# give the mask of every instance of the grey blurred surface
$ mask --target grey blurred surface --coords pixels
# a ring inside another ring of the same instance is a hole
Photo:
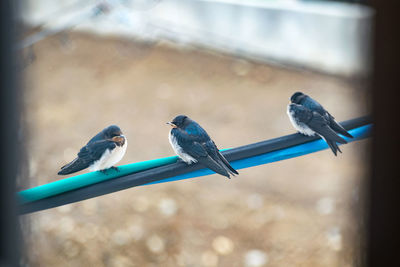
[[[236,0],[159,0],[145,1],[141,0],[83,1],[64,0],[55,2],[48,0],[25,0],[20,19],[30,25],[42,25],[46,29],[58,29],[64,27],[104,35],[114,35],[149,41],[171,40],[182,45],[195,45],[238,56],[269,63],[294,65],[337,75],[350,77],[354,75],[364,75],[369,74],[371,26],[374,12],[366,6],[346,3],[326,1],[283,1],[255,0],[248,1]],[[92,9],[99,3],[106,7],[106,12],[98,16],[93,16]]]

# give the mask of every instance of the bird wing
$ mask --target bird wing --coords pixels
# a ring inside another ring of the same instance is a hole
[[[87,162],[90,164],[100,159],[104,152],[108,149],[113,150],[116,146],[115,142],[107,140],[100,140],[102,141],[98,141],[92,142],[81,148],[81,149],[78,154],[78,158],[79,158],[83,161]]]
[[[206,148],[208,152],[215,161],[216,161],[228,171],[228,173],[230,173],[233,175],[238,175],[239,173],[235,170],[221,153],[215,144],[211,139],[209,143],[208,141],[206,144]]]
[[[290,104],[291,111],[293,111],[295,115],[295,120],[298,122],[303,124],[308,125],[309,121],[313,118],[313,112],[308,108],[302,105],[296,104]]]
[[[78,154],[78,157],[71,162],[63,166],[57,174],[62,175],[73,173],[89,167],[91,164],[100,159],[104,152],[108,149],[112,149],[116,147],[116,145],[114,142],[107,140],[103,140],[99,141],[89,142],[86,146],[82,147]]]
[[[339,133],[347,137],[352,138],[354,137],[349,133],[338,123],[336,121],[332,115],[327,112],[329,119],[329,125],[334,131]]]
[[[322,105],[310,97],[308,96],[305,100],[303,104],[305,106],[311,110],[316,112],[320,114],[327,121],[330,128],[336,132],[348,137],[353,138],[353,136],[346,131],[341,125],[337,123],[333,116],[326,110],[324,109]]]
[[[312,119],[307,123],[308,127],[317,133],[325,139],[328,140],[334,141],[340,143],[345,144],[348,142],[342,138],[335,133],[329,126],[329,124],[320,114],[316,112],[312,112]]]
[[[233,175],[237,175],[239,174],[238,171],[233,168],[228,161],[220,152],[219,150],[217,153],[217,154],[220,159],[229,170],[229,172]]]
[[[194,146],[196,147],[195,154],[196,152],[197,156],[201,155],[200,157],[196,157],[197,161],[199,162],[217,173],[218,173],[229,178],[230,178],[229,173],[229,171],[221,161],[216,155],[217,151],[212,150],[209,146],[210,141],[202,143],[194,142]],[[197,153],[201,151],[201,154]],[[193,156],[195,155],[190,155]]]
[[[182,148],[184,152],[194,158],[200,163],[214,171],[220,174],[229,178],[229,174],[224,165],[218,162],[213,155],[215,153],[210,146],[209,142],[213,142],[211,139],[201,142],[198,137],[195,137],[191,135],[181,133],[179,138],[177,138],[178,145]]]
[[[337,135],[336,132],[329,127],[329,123],[324,116],[319,113],[315,111],[311,111],[311,110],[303,106],[297,106],[296,118],[299,122],[304,124],[308,126],[311,130],[315,132],[323,138],[329,146],[334,154],[337,155],[337,151],[341,152],[336,142],[344,144],[347,143],[344,139]]]

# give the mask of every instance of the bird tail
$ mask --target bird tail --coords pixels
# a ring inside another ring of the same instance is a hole
[[[230,164],[222,154],[218,151],[217,154],[218,157],[224,167],[226,167],[226,169],[228,172],[234,176],[239,174]]]
[[[337,156],[337,152],[338,150],[341,154],[342,152],[336,142],[331,140],[325,140],[331,149],[335,156]]]
[[[217,173],[221,175],[225,176],[230,179],[230,177],[229,173],[226,168],[227,167],[223,167],[224,165],[217,162],[212,158],[209,156],[206,157],[208,158],[199,158],[198,161],[200,163]]]
[[[341,152],[341,151],[338,146],[337,143],[343,144],[347,144],[347,141],[341,137],[329,127],[327,126],[319,130],[318,135],[323,139],[324,139],[327,144],[328,144],[335,156],[337,155],[337,151]]]
[[[341,154],[342,153],[337,143],[343,144],[347,144],[347,141],[332,131],[331,131],[329,135],[324,137],[325,136],[320,135],[326,142],[328,144],[335,156],[337,156],[337,152],[338,150]]]
[[[87,163],[83,161],[78,157],[79,158],[76,158],[71,162],[61,167],[61,169],[58,173],[58,175],[65,175],[77,172],[88,167],[88,165]]]
[[[353,138],[353,136],[349,133],[338,123],[332,118],[331,121],[330,127],[336,132],[342,134],[344,136],[351,138]]]

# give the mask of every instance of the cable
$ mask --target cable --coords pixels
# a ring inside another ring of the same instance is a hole
[[[170,157],[151,161],[136,163],[136,166],[148,167],[152,164],[152,168],[126,175],[122,175],[117,178],[114,176],[110,178],[91,184],[55,195],[37,200],[32,201],[25,199],[21,202],[20,209],[20,213],[23,214],[43,210],[103,195],[136,186],[155,183],[172,181],[213,174],[212,170],[204,169],[204,165],[198,164],[188,165],[182,162],[168,163],[176,161],[176,157]],[[300,156],[322,150],[328,147],[326,143],[318,137],[309,137],[298,134],[289,135],[231,149],[222,152],[235,169],[240,169],[255,166],[272,162]],[[349,142],[369,137],[371,134],[371,118],[367,116],[345,121],[340,124],[349,131],[355,137],[351,139],[345,138]],[[19,198],[23,197],[27,190],[19,192]],[[90,173],[94,175],[101,172]],[[118,167],[123,169],[123,166]]]
[[[98,172],[92,172],[74,176],[72,177],[66,178],[49,183],[25,190],[19,192],[18,195],[21,203],[31,202],[46,198],[83,187],[92,185],[93,184],[127,175],[138,172],[153,168],[158,167],[176,162],[179,159],[175,156],[168,157],[141,162],[118,166],[118,171],[112,170],[107,170],[106,173]]]

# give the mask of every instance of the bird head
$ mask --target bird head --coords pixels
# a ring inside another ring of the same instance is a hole
[[[125,137],[119,127],[115,125],[111,125],[103,130],[104,135],[105,139],[108,139],[115,142],[119,145],[123,145],[125,141]]]
[[[176,116],[171,122],[168,122],[166,123],[170,125],[174,128],[181,128],[181,129],[188,125],[191,121],[187,116],[183,115],[178,115],[180,116]]]
[[[305,96],[306,98],[306,95],[301,92],[297,92],[293,94],[290,99],[291,103],[300,104],[300,103]]]

